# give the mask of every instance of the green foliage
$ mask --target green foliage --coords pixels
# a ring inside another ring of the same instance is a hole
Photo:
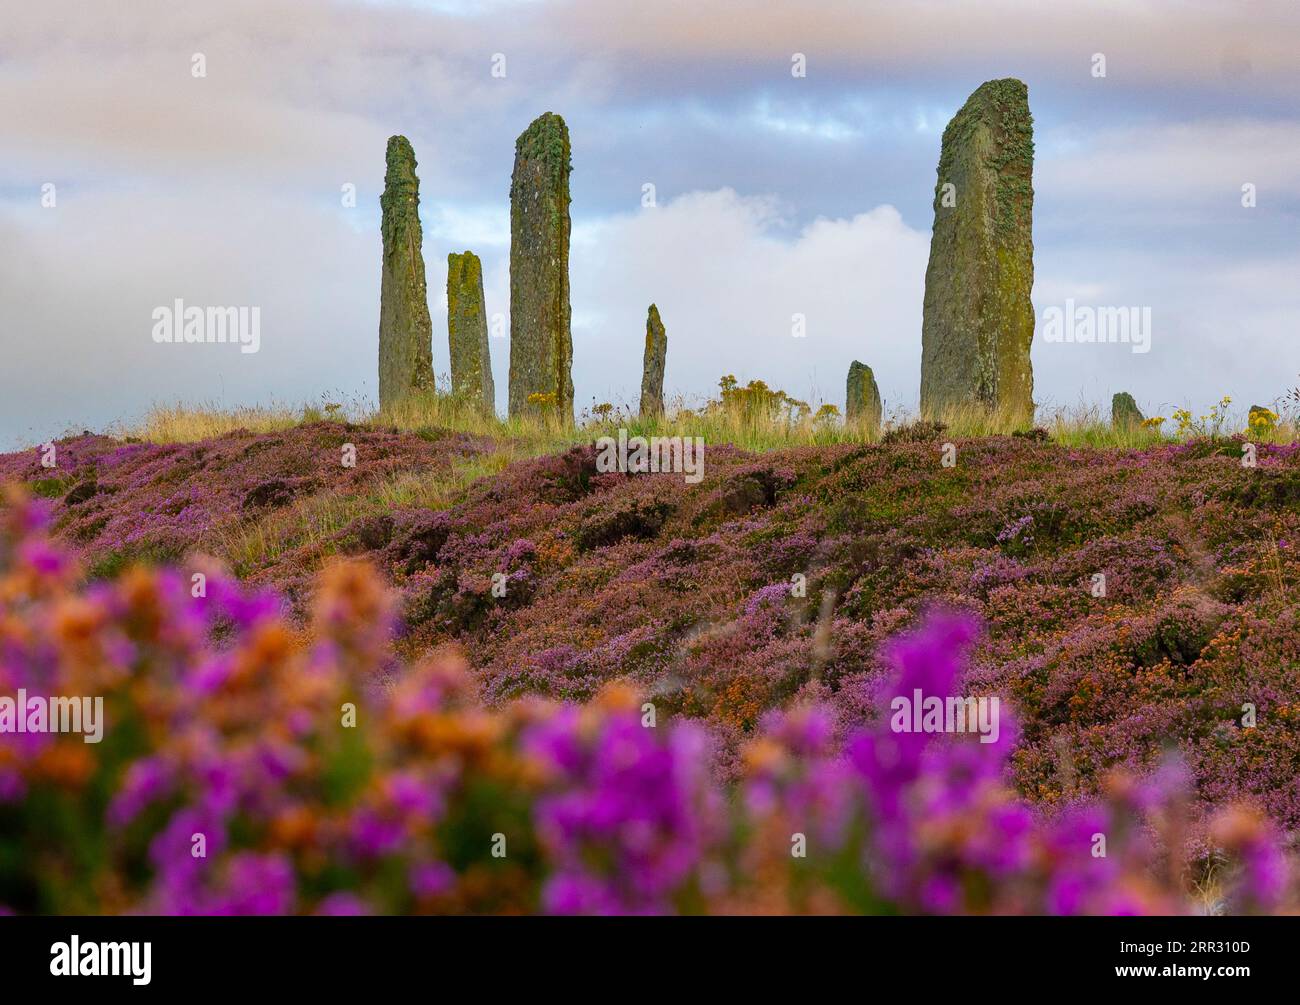
[[[762,380],[751,380],[746,386],[740,386],[734,375],[725,375],[719,380],[720,396],[708,403],[705,410],[718,412],[752,421],[764,421],[780,423],[793,423],[801,421],[812,413],[809,403],[794,398],[782,390],[771,388]]]
[[[535,119],[516,141],[516,157],[530,163],[541,163],[549,174],[554,177],[566,177],[572,172],[571,149],[567,126],[562,117],[554,113],[548,112]]]
[[[36,480],[28,483],[33,494],[45,498],[57,498],[64,494],[67,486],[67,480],[60,478],[46,478]]]

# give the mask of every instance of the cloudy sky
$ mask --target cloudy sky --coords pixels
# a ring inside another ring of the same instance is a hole
[[[842,403],[847,364],[856,357],[874,366],[888,408],[917,406],[921,308],[940,135],[946,122],[981,81],[1011,75],[1027,81],[1035,123],[1035,311],[1066,303],[1152,308],[1151,350],[1034,342],[1036,400],[1051,407],[1103,401],[1126,388],[1150,411],[1217,401],[1269,404],[1300,381],[1300,11],[1294,2],[1078,2],[770,0],[764,2],[551,0],[133,0],[128,4],[0,0],[0,339],[0,448],[140,417],[154,401],[233,405],[375,398],[380,264],[379,201],[387,136],[407,134],[418,155],[436,371],[446,372],[445,255],[468,248],[483,256],[488,314],[508,313],[508,193],[514,137],[545,110],[564,114],[572,135],[574,377],[578,406],[637,398],[646,307],[656,301],[669,331],[667,392],[698,399],[725,373],[762,378],[804,398]],[[261,307],[261,351],[252,355],[221,345],[156,345],[151,311],[180,298],[189,304]],[[509,343],[491,341],[500,405],[504,406]],[[791,337],[794,313],[807,316],[806,338]],[[792,76],[792,54],[804,54],[807,76]],[[644,185],[654,185],[656,206],[642,206]],[[1243,206],[1243,185],[1254,185],[1255,206]]]

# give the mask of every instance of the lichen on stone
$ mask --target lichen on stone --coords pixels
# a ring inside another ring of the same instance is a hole
[[[419,200],[417,164],[409,139],[399,135],[391,137],[387,143],[385,186],[381,198],[382,269],[378,365],[379,403],[383,408],[412,393],[431,391],[434,385],[431,344],[432,326],[428,309],[425,268],[422,253],[422,230],[418,214]]]
[[[509,411],[512,416],[539,412],[532,396],[553,396],[555,412],[566,422],[572,422],[573,410],[571,316],[568,267],[571,226],[569,180],[572,164],[567,126],[559,115],[547,112],[533,121],[517,140],[510,192],[511,208],[510,295],[511,331],[509,387]]]
[[[1032,191],[1033,138],[1027,86],[1017,79],[988,81],[974,92],[944,130],[933,204],[935,214],[923,309],[921,404],[923,414],[936,416],[949,409],[974,404],[1030,418],[1034,410],[1030,353],[1034,324],[1030,292],[1033,284]],[[948,183],[955,187],[955,205],[944,205],[943,193]]]
[[[1117,429],[1130,428],[1139,426],[1144,422],[1145,418],[1132,395],[1127,392],[1117,392],[1112,399],[1112,426]]]
[[[869,366],[855,360],[850,364],[846,384],[846,403],[845,416],[847,422],[870,429],[879,429],[882,418],[883,405],[873,371]]]
[[[666,332],[656,305],[650,304],[647,316],[640,404],[640,416],[645,417],[660,415],[664,412],[663,388],[667,343]]]
[[[481,261],[469,250],[448,255],[447,295],[448,305],[448,333],[452,391],[455,395],[480,402],[483,412],[490,415],[494,413],[495,390],[491,367],[487,320],[485,312]]]

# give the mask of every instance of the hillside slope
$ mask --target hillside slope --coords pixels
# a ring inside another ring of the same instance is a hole
[[[36,451],[0,456],[0,481],[21,481],[54,501],[57,533],[80,548],[93,575],[138,558],[181,562],[192,550],[216,554],[251,581],[275,585],[299,605],[321,561],[337,553],[366,556],[381,566],[404,595],[405,649],[423,651],[451,642],[462,648],[492,700],[530,692],[583,700],[612,677],[633,679],[665,713],[705,718],[735,742],[771,707],[813,696],[830,701],[846,728],[866,716],[881,643],[935,602],[977,611],[986,623],[967,692],[995,691],[1015,705],[1022,729],[1015,780],[1030,799],[1053,805],[1096,790],[1111,765],[1151,768],[1167,747],[1179,747],[1206,803],[1251,795],[1288,829],[1300,821],[1300,446],[1260,447],[1258,467],[1243,469],[1234,441],[1122,451],[1070,449],[1024,436],[959,441],[956,467],[941,467],[939,441],[920,434],[879,445],[792,449],[759,455],[709,446],[703,483],[689,486],[680,475],[598,474],[593,447],[511,463],[503,444],[456,434],[419,435],[317,422],[279,434],[235,434],[196,444],[155,446],[86,435],[59,442],[56,469],[43,469]],[[1247,702],[1257,708],[1254,728],[1238,725]],[[341,463],[346,443],[357,447],[354,468]]]

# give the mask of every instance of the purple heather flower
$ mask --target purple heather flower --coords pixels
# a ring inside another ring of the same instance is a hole
[[[566,711],[532,729],[524,747],[556,773],[554,790],[538,800],[533,810],[538,830],[555,863],[556,873],[544,886],[544,901],[555,911],[598,913],[663,913],[672,910],[674,895],[696,871],[708,837],[709,782],[706,769],[707,740],[697,728],[684,724],[666,731],[642,726],[638,716],[630,713],[607,714],[588,732],[579,712]]]
[[[417,897],[435,897],[445,895],[455,887],[456,875],[454,871],[448,864],[441,862],[432,862],[413,866],[410,872],[410,888]]]
[[[147,757],[133,762],[124,774],[123,780],[108,807],[107,818],[112,827],[122,827],[128,825],[147,806],[165,794],[171,785],[171,770],[160,757]]]

